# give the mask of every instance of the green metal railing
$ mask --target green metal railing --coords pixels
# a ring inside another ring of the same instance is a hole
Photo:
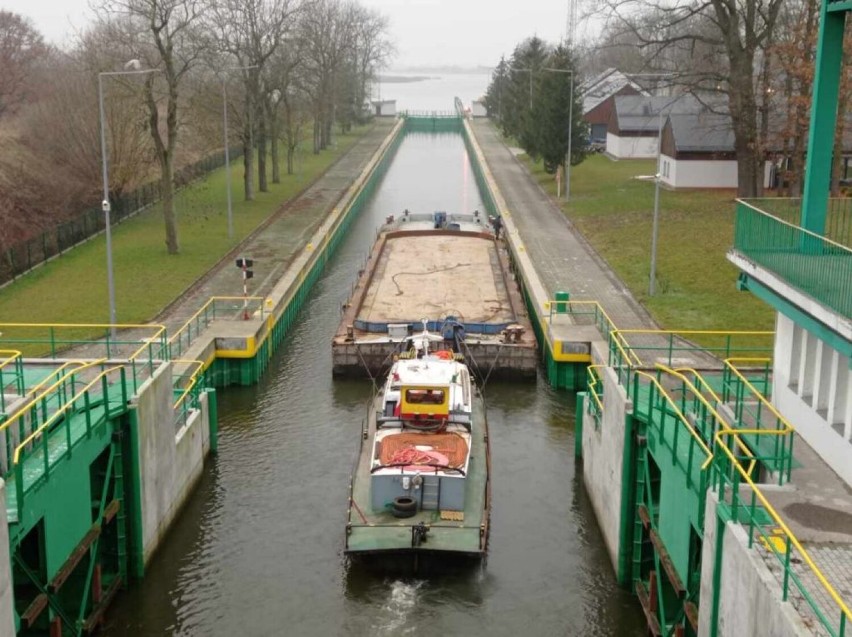
[[[828,203],[823,236],[828,239],[844,246],[852,248],[852,198],[831,198]],[[782,198],[774,197],[772,198],[753,198],[740,200],[741,202],[775,217],[794,226],[801,226],[802,198]]]
[[[6,399],[6,391],[11,388],[13,392],[19,396],[23,395],[24,391],[24,379],[22,359],[22,353],[18,350],[0,350],[0,415],[5,415],[7,408]]]
[[[588,412],[594,420],[596,430],[600,428],[602,415],[604,409],[603,402],[603,388],[601,379],[598,370],[604,366],[598,365],[591,365],[587,367],[587,389],[592,399],[587,402]]]
[[[106,369],[65,399],[60,407],[18,443],[12,456],[12,466],[5,477],[14,471],[18,519],[21,519],[25,495],[48,479],[52,469],[62,461],[71,456],[73,448],[81,441],[92,435],[94,427],[109,418],[126,410],[129,396],[124,365]],[[27,460],[40,454],[40,470],[25,471]],[[64,448],[61,453],[57,453],[57,446],[49,444],[58,435],[64,436]],[[76,435],[72,429],[75,423],[80,424],[80,418],[85,427],[85,435]]]
[[[405,110],[400,112],[400,117],[403,119],[446,119],[459,120],[461,119],[458,113],[454,111],[441,111],[411,110]]]
[[[171,358],[177,358],[184,354],[201,334],[216,320],[239,320],[258,319],[263,320],[269,313],[265,306],[265,299],[261,297],[213,296],[178,330],[168,340]]]
[[[12,344],[26,356],[56,359],[73,348],[86,347],[86,359],[102,359],[127,361],[131,369],[132,388],[135,393],[144,381],[151,376],[160,364],[170,358],[165,326],[152,324],[144,325],[130,324],[124,325],[92,324],[44,324],[0,323],[0,344]],[[116,336],[111,336],[114,329]]]
[[[795,589],[818,621],[832,637],[845,637],[852,618],[852,612],[759,488],[752,480],[740,457],[732,451],[732,440],[738,436],[739,432],[721,431],[717,434],[712,473],[712,486],[718,493],[719,501],[729,505],[733,521],[745,527],[748,533],[748,547],[753,548],[756,538],[764,549],[777,560],[781,567],[781,596],[783,601],[789,601],[791,591]],[[817,584],[809,584],[803,580],[803,574],[816,580]]]
[[[87,383],[80,376],[104,370],[106,362],[102,359],[83,363],[67,363],[55,370],[33,388],[26,390],[20,395],[30,398],[14,414],[0,425],[0,473],[4,473],[11,469],[11,459],[18,444],[37,430],[66,404],[70,396],[74,396],[79,388]]]
[[[807,231],[794,224],[766,212],[745,201],[739,201],[737,206],[734,239],[734,249],[750,260],[771,271],[791,285],[820,303],[844,316],[852,316],[852,249],[840,243]],[[848,224],[845,212],[841,226]]]
[[[768,392],[764,389],[770,387],[771,360],[763,358],[733,358],[725,361],[725,366],[722,377],[722,399],[732,407],[740,431],[739,435],[746,440],[749,447],[757,451],[769,468],[776,472],[779,486],[790,481],[793,465],[794,428],[775,408],[767,398]]]
[[[636,397],[634,401],[634,414],[656,429],[659,441],[669,449],[673,465],[679,467],[686,477],[687,487],[699,494],[704,493],[708,484],[706,469],[714,456],[711,449],[674,400],[655,376],[643,371],[637,371],[632,377],[632,395]],[[699,505],[698,512],[699,521],[703,519],[703,507]],[[640,395],[645,398],[639,400]]]
[[[177,431],[187,424],[191,415],[200,408],[200,398],[207,384],[203,382],[204,376],[204,362],[195,360],[190,361],[173,361],[178,364],[183,363],[192,366],[189,375],[185,373],[174,378],[173,392],[176,398],[174,405],[174,424]]]

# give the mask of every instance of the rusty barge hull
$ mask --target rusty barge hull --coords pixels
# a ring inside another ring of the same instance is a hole
[[[378,377],[388,370],[395,356],[408,348],[407,336],[422,331],[424,320],[429,331],[442,334],[449,345],[463,355],[478,378],[535,378],[538,361],[537,345],[521,294],[512,273],[506,248],[486,229],[433,229],[422,223],[411,223],[380,234],[344,308],[342,321],[332,342],[333,373],[338,376]]]

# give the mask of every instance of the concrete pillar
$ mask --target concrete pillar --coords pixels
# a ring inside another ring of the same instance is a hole
[[[5,489],[5,483],[0,479],[0,635],[6,635],[11,636],[15,634],[14,611],[14,595],[11,566],[11,559],[8,528]]]

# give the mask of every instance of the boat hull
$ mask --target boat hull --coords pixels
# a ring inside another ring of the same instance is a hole
[[[363,433],[361,446],[351,481],[345,548],[346,554],[353,557],[408,555],[419,554],[435,556],[482,557],[487,552],[490,509],[490,451],[484,405],[480,397],[474,401],[470,457],[464,481],[463,510],[419,509],[411,518],[396,518],[389,507],[374,508],[371,490],[373,477],[370,471],[373,450],[370,442],[376,434],[375,415],[371,416]],[[372,414],[381,406],[381,397],[377,397]]]

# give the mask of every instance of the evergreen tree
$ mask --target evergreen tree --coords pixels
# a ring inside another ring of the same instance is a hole
[[[534,140],[533,145],[538,156],[542,158],[546,172],[553,174],[565,160],[568,150],[569,126],[571,130],[571,164],[575,165],[581,162],[585,156],[588,142],[587,128],[582,119],[582,101],[577,91],[580,79],[578,75],[571,76],[577,70],[570,51],[565,45],[560,45],[551,53],[543,69],[533,105],[529,135]]]

